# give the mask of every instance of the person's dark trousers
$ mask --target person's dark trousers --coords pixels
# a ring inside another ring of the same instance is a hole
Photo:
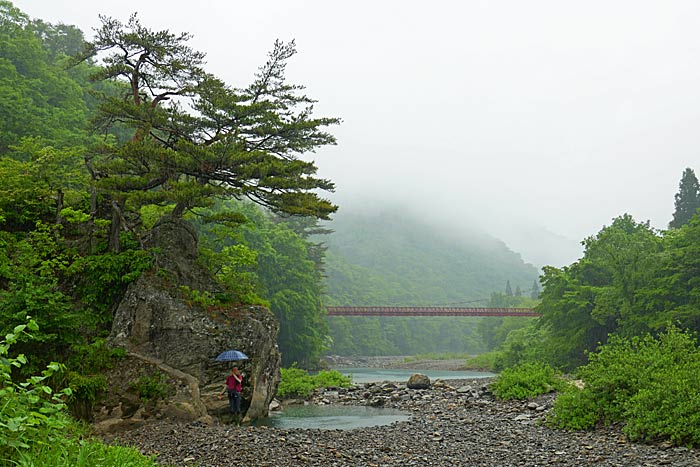
[[[231,414],[237,413],[235,414],[240,414],[241,410],[240,405],[241,405],[240,400],[240,393],[234,390],[228,390],[229,408]]]

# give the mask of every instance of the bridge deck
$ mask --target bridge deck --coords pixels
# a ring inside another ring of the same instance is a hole
[[[394,307],[372,306],[326,306],[327,316],[503,316],[536,317],[541,315],[530,308],[495,308],[453,307]]]

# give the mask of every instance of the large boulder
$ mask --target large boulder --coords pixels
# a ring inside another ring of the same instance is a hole
[[[425,375],[421,374],[412,374],[407,382],[407,388],[412,389],[429,389],[431,384],[429,377]]]
[[[252,420],[267,416],[268,407],[274,396],[279,382],[280,353],[276,342],[279,329],[277,320],[267,308],[256,306],[207,306],[205,301],[195,299],[199,292],[218,292],[216,283],[207,271],[197,263],[197,234],[187,222],[176,219],[165,219],[155,226],[146,240],[146,245],[157,248],[155,268],[130,285],[115,312],[110,342],[146,359],[152,359],[195,379],[198,387],[193,389],[193,406],[198,407],[200,403],[214,414],[226,407],[217,399],[232,365],[237,365],[245,374],[242,406],[246,413],[246,419]],[[215,362],[215,358],[220,352],[235,348],[248,355],[249,359],[225,364]],[[182,418],[182,411],[170,410],[178,418]]]

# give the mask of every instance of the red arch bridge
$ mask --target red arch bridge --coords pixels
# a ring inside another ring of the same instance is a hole
[[[326,306],[327,316],[489,316],[502,317],[507,316],[530,317],[536,317],[541,315],[530,308],[498,308],[450,307],[396,307],[374,306]]]

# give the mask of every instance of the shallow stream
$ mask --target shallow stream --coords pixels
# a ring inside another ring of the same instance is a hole
[[[336,429],[347,430],[366,427],[388,425],[395,422],[406,421],[410,420],[410,413],[395,409],[358,406],[327,405],[323,406],[311,405],[290,405],[285,407],[283,411],[273,413],[264,421],[265,425],[286,429],[298,428],[309,429]],[[352,378],[353,383],[360,384],[388,381],[404,384],[412,374],[419,373],[427,376],[433,381],[440,379],[461,379],[484,378],[495,376],[491,373],[474,371],[420,370],[369,368],[336,368],[339,372]]]
[[[288,429],[296,428],[311,429],[327,429],[332,430],[337,429],[346,430],[374,426],[388,425],[395,422],[406,421],[410,419],[410,413],[390,408],[379,408],[363,406],[337,406],[327,405],[323,406],[313,405],[292,405],[285,407],[283,411],[271,414],[265,424],[279,428]]]

